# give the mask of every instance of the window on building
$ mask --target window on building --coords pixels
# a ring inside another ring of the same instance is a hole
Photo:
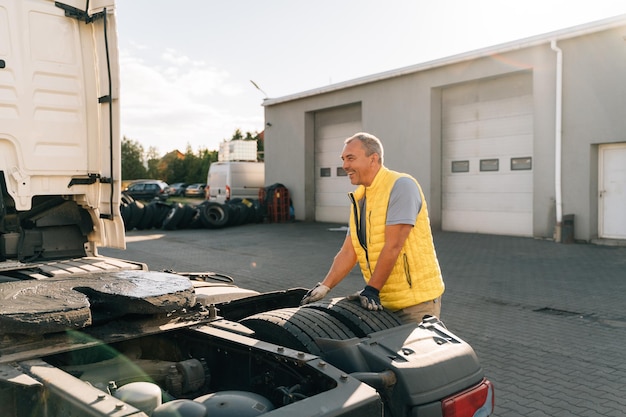
[[[512,171],[519,170],[531,170],[532,168],[532,158],[530,157],[520,157],[516,158],[511,158],[511,164],[510,168]]]
[[[480,160],[480,171],[482,172],[499,171],[499,159],[482,159],[484,160]]]
[[[452,161],[451,165],[451,169],[452,173],[456,173],[469,172],[469,160],[464,160],[460,161]]]

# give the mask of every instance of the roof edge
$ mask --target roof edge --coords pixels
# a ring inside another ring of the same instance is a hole
[[[266,107],[282,103],[370,83],[382,80],[389,79],[430,69],[493,55],[536,46],[553,41],[569,39],[626,25],[626,13],[612,17],[550,32],[475,50],[438,59],[362,77],[281,97],[264,99],[262,106]]]

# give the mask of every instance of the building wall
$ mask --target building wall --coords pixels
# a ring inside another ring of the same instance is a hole
[[[576,238],[587,240],[597,237],[598,229],[598,144],[626,142],[626,43],[624,39],[626,35],[626,27],[620,28],[561,42],[564,63],[563,106],[563,202],[564,212],[575,214]]]
[[[555,226],[555,149],[556,55],[548,40],[525,47],[521,45],[504,52],[451,63],[380,78],[367,82],[269,104],[265,108],[266,125],[265,136],[266,183],[281,182],[290,189],[297,220],[314,220],[312,199],[315,187],[313,148],[315,111],[356,103],[361,105],[363,130],[379,136],[385,146],[385,165],[395,170],[407,172],[416,177],[422,186],[427,199],[433,228],[441,227],[441,90],[448,86],[524,71],[532,71],[534,116],[533,161],[533,236],[552,237]],[[588,240],[597,235],[597,146],[602,143],[626,142],[626,84],[623,79],[626,72],[626,26],[559,41],[557,45],[563,52],[563,155],[562,178],[563,213],[576,214],[576,239]]]

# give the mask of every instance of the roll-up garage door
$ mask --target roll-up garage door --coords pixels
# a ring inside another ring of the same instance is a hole
[[[350,182],[342,168],[341,153],[343,149],[344,140],[362,129],[360,103],[316,112],[315,117],[315,220],[321,222],[328,222],[347,223],[349,218],[349,202],[347,194],[356,188]]]
[[[532,75],[529,71],[502,77],[477,81],[444,89],[442,95],[442,230],[520,236],[532,236],[533,202],[533,112]]]

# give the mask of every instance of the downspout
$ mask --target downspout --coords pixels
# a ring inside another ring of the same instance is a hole
[[[562,220],[563,216],[562,211],[562,180],[561,175],[562,153],[562,82],[563,63],[562,50],[558,48],[556,40],[551,40],[551,49],[556,52],[556,87],[555,116],[555,194],[556,212],[555,241],[560,242],[561,240]]]

